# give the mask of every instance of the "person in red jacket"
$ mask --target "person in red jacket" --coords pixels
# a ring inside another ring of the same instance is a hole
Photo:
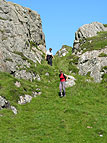
[[[63,96],[65,96],[65,83],[68,78],[68,76],[64,74],[62,70],[60,70],[59,79],[60,77],[60,82],[59,86],[60,94],[61,98]],[[63,92],[62,93],[62,91],[63,91]]]

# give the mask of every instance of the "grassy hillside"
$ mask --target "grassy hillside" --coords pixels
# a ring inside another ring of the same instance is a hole
[[[83,51],[83,53],[87,51],[98,50],[105,48],[106,45],[107,47],[107,31],[102,31],[104,32],[99,32],[98,35],[93,37],[87,38],[85,43],[82,43],[82,39],[80,42],[81,44],[81,48]]]
[[[37,66],[36,71],[32,65],[31,70],[39,74],[41,78],[41,82],[36,80],[31,82],[29,81],[16,79],[7,73],[0,73],[0,96],[5,96],[7,100],[9,100],[11,104],[15,106],[18,110],[18,114],[14,115],[10,109],[4,109],[0,111],[0,143],[106,143],[107,139],[107,105],[106,107],[107,99],[107,84],[104,79],[101,83],[94,83],[89,76],[78,76],[78,70],[76,66],[78,59],[79,58],[71,54],[72,49],[70,48],[68,49],[69,53],[64,57],[59,58],[56,55],[53,61],[53,65],[51,68],[45,61],[40,65]],[[64,73],[74,76],[76,79],[76,85],[71,88],[66,88],[66,97],[62,98],[58,97],[59,87],[59,79],[58,75],[59,73],[59,69],[63,69]],[[32,95],[32,92],[37,90],[39,87],[42,93],[42,94],[31,101],[31,102],[24,105],[18,105],[17,103],[20,95],[24,95],[27,94]],[[19,88],[14,85],[17,80],[21,83],[21,87]],[[49,76],[44,75],[48,72]],[[91,80],[89,83],[87,80]]]

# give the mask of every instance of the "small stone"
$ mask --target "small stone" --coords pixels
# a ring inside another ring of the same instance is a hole
[[[39,75],[37,73],[36,78],[39,82],[41,79]]]
[[[33,96],[33,97],[37,97],[38,92],[37,94],[37,92],[32,92]]]
[[[91,126],[87,126],[87,128],[93,128]]]
[[[19,105],[24,104],[26,103],[23,96],[20,96],[20,101],[19,99],[18,104],[21,104]]]
[[[25,98],[26,103],[30,103],[32,99],[33,98],[29,95],[25,95],[24,100]]]
[[[16,81],[15,86],[19,88],[21,86],[20,82]]]
[[[40,91],[40,88],[35,89],[38,91]]]
[[[47,76],[49,76],[49,73],[44,74]]]
[[[39,95],[40,95],[43,93],[41,92],[36,93]]]
[[[17,109],[13,106],[11,106],[11,109],[16,116],[17,113]]]
[[[20,96],[20,101],[19,99],[18,104],[23,104],[30,103],[32,99],[32,96],[28,95],[24,95],[26,96]]]

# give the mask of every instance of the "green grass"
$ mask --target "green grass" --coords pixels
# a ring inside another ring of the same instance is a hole
[[[107,24],[104,24],[105,27],[107,27]]]
[[[0,20],[7,20],[4,18],[0,17]]]
[[[101,143],[106,143],[107,126],[107,121],[106,94],[107,90],[103,84],[87,83],[85,81],[85,77],[76,76],[77,81],[75,86],[71,88],[67,88],[66,91],[67,96],[64,98],[59,98],[58,94],[59,88],[58,90],[59,80],[57,79],[51,83],[46,84],[42,83],[38,83],[37,82],[38,86],[42,85],[42,95],[35,98],[28,104],[20,106],[21,105],[17,105],[18,113],[16,116],[9,110],[4,110],[0,111],[0,115],[3,115],[3,117],[0,117],[0,123],[2,123],[0,126],[0,143],[21,143],[19,142],[26,143],[30,143],[28,142],[34,143],[36,142],[41,143],[67,143],[65,142],[84,143],[82,142],[92,143],[96,142],[98,143],[103,142]],[[100,137],[99,134],[103,134],[103,137]],[[88,126],[93,128],[87,128]]]
[[[103,53],[102,53],[98,56],[101,57],[107,57],[107,54]]]
[[[67,47],[66,45],[66,47],[68,51],[69,52],[65,55],[67,56],[61,57],[59,58],[56,54],[54,62],[54,67],[59,70],[62,69],[65,73],[69,74],[70,70],[72,73],[78,73],[78,71],[77,66],[79,57],[75,56],[77,55],[72,55],[72,47],[67,46],[69,47]]]
[[[91,82],[89,83],[85,80],[90,77],[80,76],[76,74],[74,75],[76,79],[76,85],[71,88],[66,88],[66,97],[61,99],[58,95],[59,89],[59,78],[58,76],[60,67],[65,73],[69,74],[69,62],[72,61],[72,64],[76,65],[77,61],[76,57],[71,55],[69,52],[65,57],[58,58],[57,55],[53,61],[53,67],[49,66],[45,61],[41,64],[37,65],[35,72],[39,74],[41,78],[41,81],[36,81],[36,80],[32,82],[24,80],[19,80],[13,77],[7,73],[0,73],[0,95],[5,97],[10,101],[11,105],[14,105],[18,110],[18,114],[14,115],[11,110],[5,109],[0,111],[0,126],[0,143],[60,143],[106,143],[107,138],[106,133],[107,135],[107,108],[106,104],[107,100],[106,96],[107,90],[107,86],[106,82],[98,83]],[[37,88],[40,88],[42,92],[42,95],[35,98],[30,103],[23,105],[18,105],[17,102],[19,98],[19,95],[27,94],[32,95],[32,91],[36,91]],[[14,85],[15,81],[20,81],[21,87],[19,88]],[[44,75],[48,72],[49,76]],[[100,138],[100,134],[104,136]]]
[[[107,31],[103,31],[105,32],[99,32],[97,36],[89,38],[87,38],[85,43],[81,45],[81,49],[83,50],[83,53],[87,51],[98,50],[105,48],[106,45],[107,47]]]

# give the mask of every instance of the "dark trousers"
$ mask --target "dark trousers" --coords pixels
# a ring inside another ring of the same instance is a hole
[[[52,58],[48,58],[48,63],[51,67],[52,65]]]

